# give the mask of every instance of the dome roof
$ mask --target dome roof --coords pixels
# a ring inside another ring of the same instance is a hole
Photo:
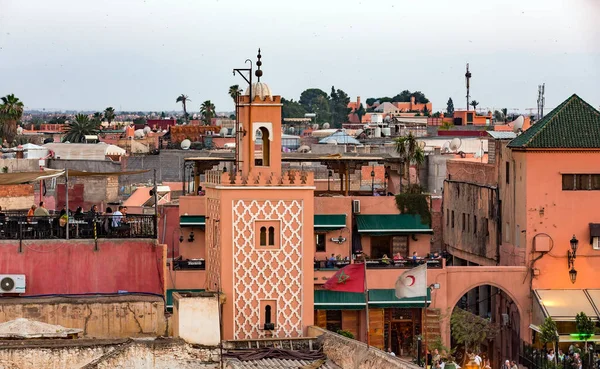
[[[254,100],[255,96],[259,96],[260,100],[265,100],[266,97],[272,98],[272,94],[271,90],[267,84],[262,82],[257,82],[252,84],[252,93],[251,100]],[[249,88],[247,88],[245,92],[245,95],[249,95]]]

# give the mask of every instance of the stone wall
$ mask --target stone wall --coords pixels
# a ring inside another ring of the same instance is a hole
[[[332,361],[343,369],[386,369],[390,368],[411,369],[419,369],[420,367],[408,361],[390,355],[380,350],[373,347],[369,347],[364,343],[334,333],[315,326],[308,327],[308,336],[318,336],[323,348],[324,354]]]
[[[4,185],[0,186],[0,205],[3,210],[20,210],[29,209],[34,203],[34,186],[30,184],[25,184],[21,185]]]
[[[123,296],[97,297],[76,296],[72,297],[22,298],[6,299],[0,300],[0,323],[19,318],[23,318],[71,328],[78,328],[83,330],[80,336],[88,338],[115,338],[138,337],[153,337],[167,335],[167,322],[164,312],[164,300],[157,296],[125,295]]]
[[[157,339],[148,341],[130,340],[111,341],[107,340],[54,340],[32,341],[0,341],[0,369],[126,369],[201,369],[218,368],[219,352],[216,348],[194,347],[180,340],[166,339]]]
[[[40,171],[39,159],[18,159],[15,158],[11,159],[0,159],[0,169],[7,167],[8,173],[23,172],[33,172]]]

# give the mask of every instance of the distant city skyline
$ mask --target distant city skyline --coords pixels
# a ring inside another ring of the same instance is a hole
[[[595,24],[600,15],[600,2],[593,0],[478,1],[474,0],[430,1],[426,3],[387,1],[328,1],[279,2],[262,0],[247,2],[223,0],[209,2],[150,0],[87,2],[70,0],[42,1],[0,0],[0,95],[13,93],[25,103],[26,109],[102,111],[107,105],[123,111],[180,111],[182,106],[174,101],[182,93],[190,96],[188,111],[195,114],[204,100],[212,100],[218,111],[233,111],[233,103],[227,92],[230,85],[237,84],[245,88],[243,79],[232,75],[232,68],[244,67],[244,59],[255,60],[258,46],[262,49],[264,78],[274,93],[295,101],[306,88],[319,88],[329,93],[332,85],[347,92],[354,102],[358,94],[364,103],[368,97],[393,96],[405,89],[422,91],[433,103],[433,111],[443,111],[450,96],[456,109],[465,108],[464,68],[468,61],[472,73],[471,98],[480,102],[479,108],[519,110],[523,112],[536,107],[537,85],[546,83],[546,113],[574,92],[598,109],[600,105],[600,28]]]

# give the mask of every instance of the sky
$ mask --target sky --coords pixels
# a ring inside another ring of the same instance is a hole
[[[545,83],[547,112],[575,92],[598,109],[600,102],[600,0],[426,0],[422,1],[368,0],[235,1],[231,0],[0,0],[0,96],[13,93],[25,103],[26,109],[47,109],[102,110],[109,105],[125,111],[182,110],[175,100],[182,93],[190,97],[188,111],[197,112],[203,100],[211,100],[219,111],[233,111],[233,102],[227,93],[230,85],[246,83],[238,76],[233,76],[232,69],[246,67],[245,59],[256,60],[257,48],[262,48],[263,79],[275,94],[294,100],[307,88],[320,88],[329,92],[332,85],[347,92],[353,99],[394,95],[406,89],[423,91],[432,102],[434,111],[445,110],[448,97],[452,98],[456,108],[465,108],[465,64],[471,64],[471,98],[480,102],[479,108],[519,110],[536,107],[538,84]]]

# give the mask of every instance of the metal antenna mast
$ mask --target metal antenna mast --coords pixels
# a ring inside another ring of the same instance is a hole
[[[242,159],[240,153],[241,145],[243,136],[247,133],[240,127],[239,115],[240,109],[240,96],[237,96],[236,101],[236,111],[235,134],[235,160],[233,172],[241,172],[242,169],[241,166]],[[249,94],[250,98],[249,103],[249,110],[251,109],[252,101],[252,75],[253,67],[251,59],[246,59],[245,63],[251,66],[248,68],[239,68],[233,69],[233,75],[239,74],[248,84],[249,88]],[[260,55],[260,49],[259,52]]]
[[[469,70],[469,65],[467,62],[466,67],[466,71],[465,75],[466,83],[466,90],[467,92],[466,97],[467,107],[467,111],[469,110],[470,96],[470,79],[472,75]]]
[[[545,83],[543,84],[538,86],[538,98],[537,103],[538,113],[537,118],[538,116],[538,120],[543,118],[544,112],[545,99],[544,95],[545,91]]]

